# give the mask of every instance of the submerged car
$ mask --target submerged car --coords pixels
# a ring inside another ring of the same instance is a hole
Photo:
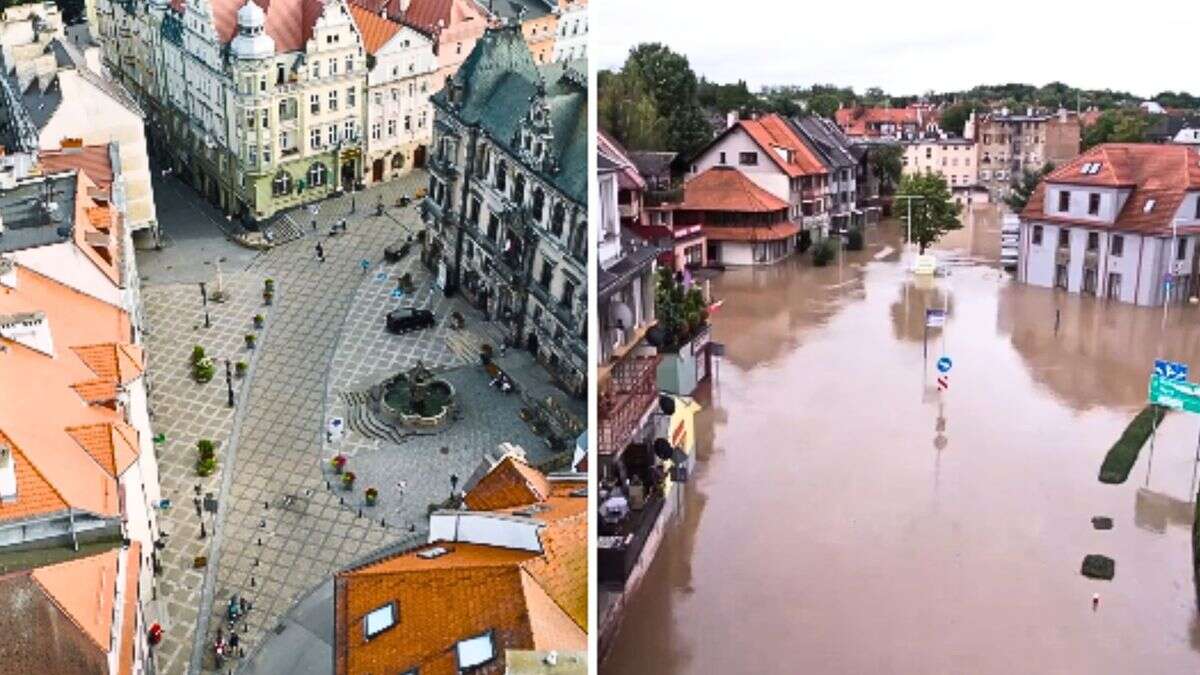
[[[391,311],[386,316],[386,326],[388,331],[395,334],[401,334],[430,327],[435,324],[435,316],[430,310],[414,308],[400,308]]]

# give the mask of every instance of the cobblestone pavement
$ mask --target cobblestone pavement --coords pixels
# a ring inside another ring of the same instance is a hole
[[[415,250],[397,264],[382,261],[383,248],[421,229],[417,207],[393,207],[400,194],[412,194],[427,182],[426,174],[420,172],[360,194],[321,202],[315,231],[307,209],[289,214],[304,236],[254,258],[245,271],[225,273],[231,301],[211,307],[212,327],[204,330],[197,285],[149,285],[145,291],[151,333],[148,337],[156,430],[168,436],[160,451],[164,495],[174,503],[162,520],[169,536],[155,615],[168,631],[156,654],[158,671],[167,675],[212,671],[211,644],[218,626],[228,632],[226,605],[235,594],[252,602],[252,610],[236,626],[246,652],[252,652],[302,596],[331,573],[385,545],[417,536],[426,528],[424,509],[448,495],[451,472],[466,481],[484,454],[504,440],[522,444],[536,462],[550,453],[517,415],[523,400],[491,389],[477,359],[481,343],[500,344],[498,327],[434,288]],[[440,372],[459,389],[464,415],[439,435],[411,437],[398,444],[350,432],[334,446],[325,443],[324,430],[328,418],[348,415],[344,393],[360,391],[419,361]],[[253,356],[247,381],[239,383],[237,410],[226,408],[223,373],[203,387],[188,380],[188,353],[198,341],[213,355]],[[201,491],[220,498],[217,516],[206,515],[206,539],[201,539],[192,501],[195,483],[195,441],[203,436],[219,442],[219,472],[201,481]],[[402,304],[433,309],[437,327],[395,337],[383,329],[386,311]],[[500,362],[534,393],[546,390],[529,355],[510,350]],[[363,477],[354,491],[344,491],[333,481],[327,458],[340,451],[354,456],[352,469]],[[268,316],[257,349],[248,353],[242,339],[261,310]],[[372,484],[381,490],[380,506],[360,511],[363,489]],[[417,287],[409,296],[393,297],[399,275],[409,272]],[[263,309],[260,290],[266,277],[276,281],[275,304]],[[446,321],[455,309],[467,316],[467,330],[451,330]],[[346,217],[349,232],[329,237],[330,226]],[[196,556],[208,556],[207,568],[191,569]],[[375,215],[379,194],[388,206],[383,216]],[[318,240],[324,248],[324,263],[314,253]],[[399,482],[406,482],[405,497],[398,493]]]
[[[234,411],[228,407],[223,360],[255,362],[245,346],[244,335],[253,331],[253,316],[258,313],[270,316],[269,308],[262,307],[259,275],[243,274],[225,278],[226,302],[209,302],[209,328],[205,328],[201,292],[196,284],[147,286],[143,290],[151,389],[150,398],[155,432],[165,439],[156,445],[162,494],[172,505],[159,513],[160,528],[168,542],[158,555],[164,571],[158,582],[157,600],[146,610],[148,623],[160,623],[165,629],[163,641],[156,648],[156,657],[161,673],[185,673],[190,656],[204,569],[193,569],[194,558],[207,555],[214,535],[212,514],[204,514],[205,539],[200,537],[201,523],[195,508],[196,486],[200,486],[200,498],[218,494]],[[201,345],[218,368],[214,380],[201,385],[191,378],[190,357],[194,345]],[[196,473],[196,442],[204,437],[217,443],[218,471],[203,479]],[[234,377],[235,397],[241,397],[245,380]]]

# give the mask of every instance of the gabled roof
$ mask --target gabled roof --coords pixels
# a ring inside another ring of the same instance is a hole
[[[47,596],[70,617],[73,623],[103,652],[108,653],[113,614],[113,605],[116,593],[118,550],[111,550],[97,555],[33,569],[30,576],[45,590]]]
[[[117,479],[131,465],[136,461],[139,453],[136,430],[122,422],[108,422],[67,428],[66,432],[110,475]]]
[[[428,35],[435,35],[440,31],[457,25],[466,21],[486,22],[486,12],[472,0],[411,0],[402,22]]]
[[[633,190],[646,190],[646,184],[642,176],[628,153],[621,144],[602,130],[597,130],[597,151],[600,157],[612,163],[619,172],[618,181],[621,188]]]
[[[375,54],[394,36],[401,30],[403,25],[353,3],[349,7],[351,15],[362,37],[365,52],[371,55]]]
[[[856,167],[859,158],[851,151],[849,137],[831,121],[818,116],[809,116],[791,121],[793,127],[805,142],[819,157],[824,166],[832,170]]]
[[[1083,225],[1158,235],[1169,234],[1175,214],[1188,193],[1200,190],[1200,153],[1188,146],[1149,144],[1102,144],[1091,149],[1047,175],[1034,191],[1021,215],[1022,219]],[[1124,189],[1132,191],[1112,225],[1088,220],[1065,218],[1045,209],[1046,189],[1047,185],[1060,185]]]
[[[869,124],[884,124],[905,125],[921,123],[920,113],[917,109],[909,108],[850,107],[838,109],[835,113],[836,124],[849,135],[870,135]]]
[[[652,151],[634,151],[628,153],[630,158],[642,176],[654,176],[670,170],[670,166],[679,155],[674,152]]]
[[[507,649],[586,649],[587,638],[587,498],[579,490],[587,485],[583,477],[546,478],[516,456],[509,455],[484,476],[467,495],[468,504],[505,504],[495,509],[458,512],[465,516],[495,518],[497,524],[535,525],[541,551],[459,541],[437,541],[390,555],[338,573],[335,580],[335,673],[418,667],[425,673],[455,672],[453,655],[456,642],[490,632],[498,657]],[[398,628],[365,641],[361,623],[367,612],[396,602]]]
[[[688,181],[684,187],[684,199],[678,210],[707,211],[723,211],[749,213],[787,210],[788,204],[759,186],[734,167],[728,166],[714,166]]]

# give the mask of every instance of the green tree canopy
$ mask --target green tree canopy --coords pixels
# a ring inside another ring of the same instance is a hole
[[[922,255],[927,247],[938,240],[948,231],[960,229],[962,225],[958,218],[959,207],[953,200],[946,181],[941,175],[927,171],[922,173],[905,176],[901,181],[896,197],[914,197],[911,209],[912,218],[911,227],[905,227],[905,237],[911,229],[911,241],[917,243]],[[904,199],[897,199],[897,206],[903,218],[907,218],[908,205],[903,203]]]
[[[707,307],[702,293],[697,287],[685,288],[676,277],[674,271],[668,267],[659,267],[655,298],[655,312],[661,337],[659,347],[660,352],[678,352],[683,346],[691,341],[708,320]]]
[[[839,108],[840,102],[836,95],[829,93],[822,93],[813,96],[808,99],[808,110],[812,113],[823,117],[832,119],[836,111]]]
[[[964,134],[965,125],[971,113],[975,108],[976,104],[972,102],[962,102],[950,106],[942,113],[940,125],[943,131],[960,137]]]
[[[897,144],[880,146],[870,150],[870,162],[876,177],[880,181],[882,193],[891,193],[901,178],[902,168],[903,148]]]
[[[685,154],[693,152],[711,139],[712,131],[697,99],[698,82],[685,57],[658,43],[644,43],[633,48],[620,72],[611,74],[600,80],[598,114],[602,126],[630,149],[669,149]],[[655,115],[651,115],[646,100],[652,103]]]
[[[1010,194],[1003,201],[1015,212],[1020,213],[1025,207],[1032,194],[1044,176],[1050,173],[1056,167],[1051,163],[1047,163],[1040,169],[1035,171],[1025,170],[1020,178],[1012,181]]]
[[[1146,130],[1149,125],[1148,116],[1139,109],[1128,109],[1124,110],[1111,110],[1103,112],[1094,124],[1084,128],[1082,140],[1083,149],[1087,149],[1103,143],[1143,142]]]
[[[616,72],[603,71],[598,74],[598,88],[597,111],[599,126],[614,137],[630,150],[667,150],[667,122],[659,115],[654,101],[647,90],[645,84],[636,73],[620,71]]]

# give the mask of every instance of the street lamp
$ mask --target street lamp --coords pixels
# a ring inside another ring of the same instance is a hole
[[[235,404],[233,387],[232,386],[232,372],[230,359],[226,358],[225,361],[225,377],[227,386],[228,402],[228,407],[232,408]]]
[[[205,282],[199,282],[199,285],[202,296],[202,303],[204,310],[205,324],[205,328],[209,328],[211,325],[208,307],[208,297]]]
[[[906,243],[911,245],[912,241],[912,228],[911,224],[912,212],[912,204],[913,200],[924,200],[926,197],[919,195],[894,195],[893,199],[903,199],[907,200],[907,234]]]

